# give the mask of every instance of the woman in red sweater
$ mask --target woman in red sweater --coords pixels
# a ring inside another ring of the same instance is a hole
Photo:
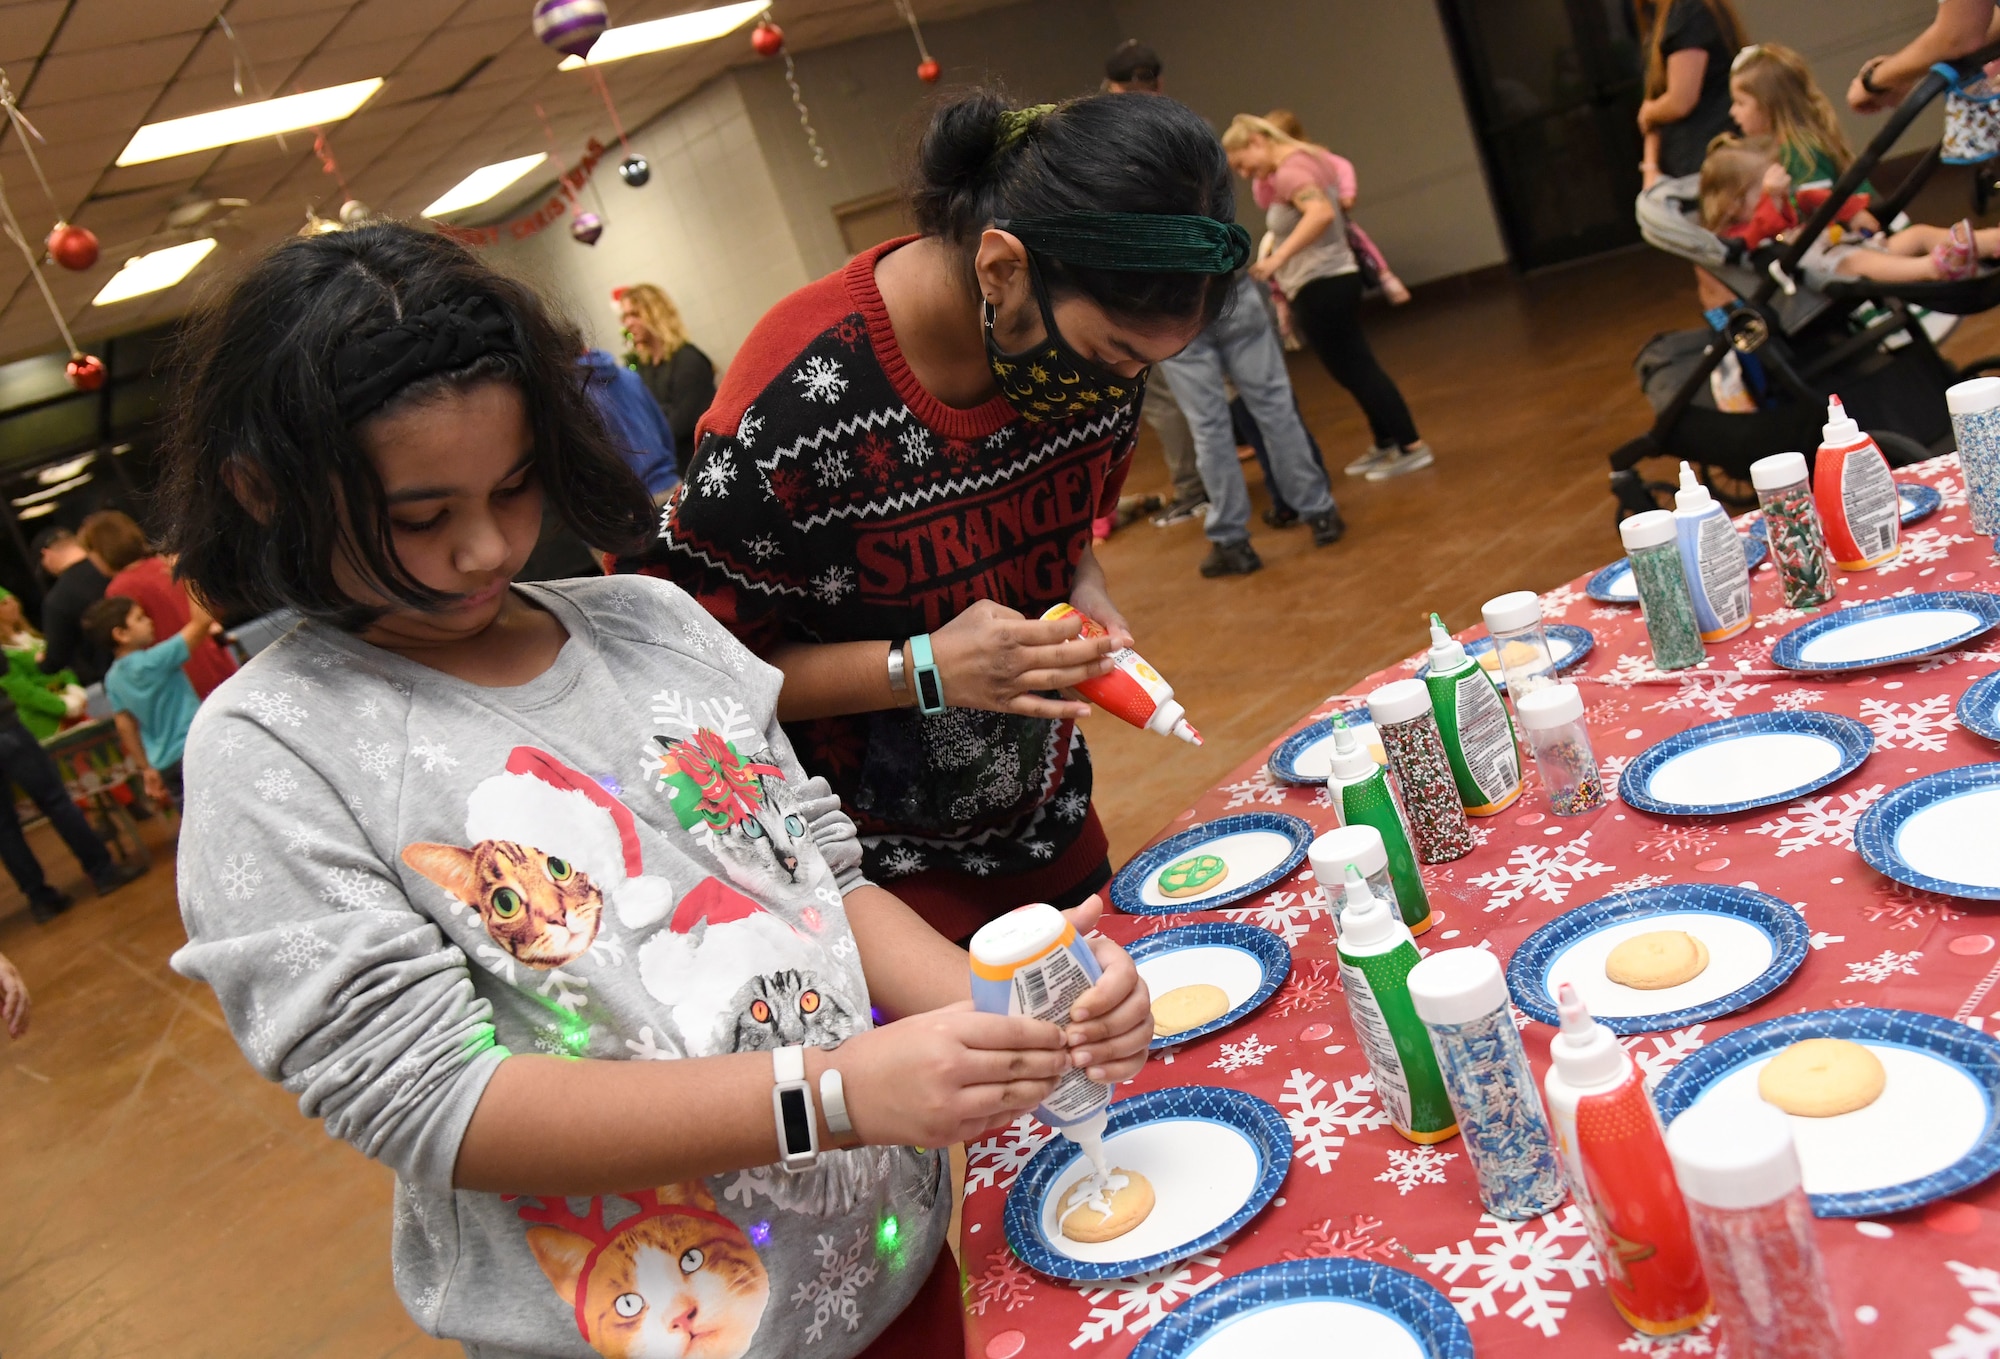
[[[1135,415],[1150,365],[1177,353],[1214,318],[1248,255],[1220,145],[1204,120],[1165,96],[1112,94],[1016,110],[992,92],[972,92],[939,108],[921,144],[910,208],[922,234],[877,246],[775,305],[747,339],[697,430],[697,449],[646,569],[673,578],[785,676],[778,712],[803,760],[829,777],[860,830],[867,868],[951,939],[1028,900],[1073,905],[1109,880],[1106,838],[1090,805],[1091,765],[1075,721],[1089,706],[1055,693],[1109,669],[1108,653],[1131,640],[1092,551],[1091,521],[1115,507],[1135,440]],[[1040,614],[1065,599],[1109,628],[1109,638],[1081,639],[1077,620],[1042,622]]]
[[[186,627],[191,617],[188,597],[184,587],[174,580],[166,559],[153,551],[141,527],[129,516],[119,511],[98,511],[84,519],[77,536],[96,567],[110,578],[105,590],[105,597],[124,596],[143,608],[152,620],[157,635],[164,638]],[[199,698],[204,698],[238,669],[235,659],[211,636],[190,649],[190,656],[183,669]]]

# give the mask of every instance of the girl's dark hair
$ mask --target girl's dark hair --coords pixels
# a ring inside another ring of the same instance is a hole
[[[551,510],[586,543],[605,550],[630,551],[647,538],[653,514],[650,498],[608,434],[578,362],[585,348],[579,331],[550,312],[531,289],[482,265],[466,248],[440,235],[398,223],[286,241],[269,252],[191,322],[184,333],[162,494],[166,551],[178,554],[177,571],[219,615],[259,614],[285,606],[344,628],[363,628],[387,611],[352,600],[334,581],[337,552],[375,590],[411,609],[434,610],[453,598],[414,580],[394,553],[384,488],[356,432],[339,417],[333,360],[344,341],[381,332],[404,318],[477,297],[507,321],[507,341],[464,367],[413,382],[363,420],[486,381],[507,381],[521,393],[533,436],[535,472]]]
[[[1043,217],[1074,212],[1200,215],[1231,223],[1236,212],[1226,156],[1212,128],[1188,107],[1166,96],[1136,93],[1102,94],[1067,101],[1035,119],[1015,136],[1007,125],[1010,103],[993,90],[974,90],[938,106],[920,144],[909,200],[913,219],[922,232],[960,248],[969,277],[980,233],[997,219]],[[1228,295],[1233,275],[1102,270],[1063,264],[1043,254],[1036,259],[1052,291],[1082,294],[1111,314],[1132,322],[1214,320]]]

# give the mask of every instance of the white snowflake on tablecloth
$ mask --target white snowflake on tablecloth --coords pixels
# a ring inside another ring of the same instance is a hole
[[[923,467],[935,453],[935,445],[928,431],[922,427],[914,425],[905,429],[899,437],[899,443],[905,458],[912,466]]]
[[[791,373],[793,380],[800,388],[800,396],[809,401],[827,403],[837,402],[849,384],[843,375],[837,362],[820,355],[808,355],[800,368]]]
[[[1684,1357],[1716,1355],[1720,1352],[1721,1339],[1716,1333],[1721,1317],[1712,1311],[1696,1328],[1671,1335],[1655,1336],[1635,1331],[1618,1345],[1619,1352],[1641,1354],[1653,1359],[1680,1359]]]
[[[1139,1336],[1159,1322],[1173,1307],[1220,1281],[1219,1259],[1226,1247],[1217,1247],[1181,1263],[1123,1280],[1081,1286],[1077,1290],[1091,1306],[1089,1315],[1068,1347],[1075,1349],[1103,1341],[1107,1336],[1121,1334]]]
[[[1066,822],[1076,822],[1082,820],[1088,808],[1088,797],[1079,790],[1070,789],[1058,796],[1051,805],[1057,818]]]
[[[1613,872],[1613,866],[1590,859],[1588,849],[1593,832],[1587,831],[1561,846],[1529,844],[1515,847],[1504,866],[1468,879],[1469,885],[1488,889],[1488,900],[1484,909],[1490,912],[1532,896],[1553,905],[1563,905],[1573,887],[1585,879]]]
[[[1540,601],[1542,615],[1547,618],[1564,613],[1587,598],[1586,594],[1573,583],[1567,583],[1542,595]]]
[[[460,761],[442,741],[431,738],[424,738],[412,745],[408,754],[422,761],[423,769],[425,773],[456,770]]]
[[[1979,651],[1957,650],[1942,653],[1928,657],[1918,664],[1917,673],[1926,673],[1963,663],[2000,663],[2000,650]]]
[[[351,748],[351,753],[362,771],[380,778],[390,776],[396,769],[395,749],[392,743],[374,743],[357,736]]]
[[[1668,824],[1660,827],[1650,836],[1635,843],[1635,852],[1659,862],[1676,862],[1681,858],[1694,859],[1717,848],[1716,836],[1727,832],[1727,828],[1676,824]]]
[[[1898,975],[1917,975],[1916,961],[1924,956],[1922,950],[1900,953],[1890,950],[1885,950],[1873,958],[1863,961],[1844,964],[1850,975],[1842,979],[1842,984],[1865,982],[1879,985]]]
[[[1629,609],[1613,605],[1598,605],[1590,610],[1589,617],[1594,621],[1620,619],[1629,615]]]
[[[1669,1032],[1626,1036],[1618,1040],[1633,1060],[1649,1090],[1661,1080],[1669,1070],[1704,1045],[1701,1036],[1704,1024],[1696,1024],[1685,1028]]]
[[[1016,1118],[1007,1128],[968,1146],[964,1193],[969,1194],[984,1188],[1005,1189],[1012,1185],[1029,1160],[1055,1133],[1028,1113]]]
[[[385,880],[362,869],[335,868],[330,871],[326,884],[322,886],[318,894],[321,900],[328,902],[338,911],[369,909],[381,904],[389,886]]]
[[[835,448],[822,453],[813,461],[813,469],[821,487],[831,487],[846,481],[851,475],[851,466],[847,451]]]
[[[1560,1332],[1559,1324],[1575,1291],[1603,1279],[1603,1270],[1590,1243],[1580,1210],[1574,1204],[1527,1222],[1504,1221],[1483,1214],[1472,1238],[1432,1252],[1415,1252],[1412,1257],[1451,1286],[1450,1295],[1462,1318],[1469,1322],[1481,1316],[1498,1316],[1501,1295],[1514,1296],[1504,1314],[1552,1339]],[[1457,1284],[1470,1271],[1479,1282],[1468,1287]],[[1564,1289],[1547,1287],[1560,1274],[1570,1287]]]
[[[1634,891],[1664,884],[1672,880],[1668,875],[1640,874],[1633,878],[1612,884],[1610,890],[1614,892]]]
[[[735,437],[737,443],[746,449],[750,448],[765,424],[763,417],[754,414],[754,406],[746,407],[739,419]]]
[[[1605,757],[1600,763],[1600,775],[1606,796],[1611,799],[1619,796],[1619,781],[1624,769],[1630,762],[1631,757],[1614,755]]]
[[[1953,905],[1950,898],[1892,881],[1886,881],[1874,888],[1877,900],[1861,903],[1860,909],[1864,919],[1897,930],[1920,928],[1933,920],[1948,922],[1962,918],[1963,913]]]
[[[306,926],[282,931],[277,945],[270,954],[270,962],[284,969],[288,978],[296,979],[311,971],[335,952],[333,946]]]
[[[1271,1001],[1269,1011],[1272,1016],[1282,1018],[1298,1012],[1310,1012],[1330,1004],[1336,991],[1340,989],[1336,965],[1327,959],[1315,959],[1307,961],[1296,960],[1289,979]]]
[[[1813,797],[1791,804],[1781,817],[1749,829],[1746,833],[1776,837],[1780,845],[1777,856],[1782,858],[1801,851],[1820,847],[1851,848],[1855,826],[1867,809],[1884,794],[1886,785],[1878,785],[1848,793]]]
[[[1987,1309],[1989,1304],[2000,1304],[2000,1272],[1988,1267],[1979,1267],[1956,1261],[1945,1261],[1946,1265],[1974,1305],[1967,1310],[1962,1321],[1954,1324],[1947,1330],[1947,1344],[1930,1350],[1931,1359],[1996,1359],[2000,1354],[2000,1316]]]
[[[861,1318],[859,1299],[862,1290],[874,1281],[880,1267],[873,1263],[863,1264],[860,1258],[868,1246],[870,1234],[866,1227],[857,1227],[853,1241],[844,1247],[837,1246],[833,1235],[820,1235],[812,1252],[818,1263],[818,1276],[798,1283],[791,1298],[794,1311],[809,1302],[813,1307],[813,1322],[805,1329],[805,1338],[810,1344],[823,1338],[830,1322],[839,1321],[849,1333],[858,1329]]]
[[[1267,768],[1260,767],[1251,777],[1234,783],[1223,785],[1220,790],[1230,795],[1225,811],[1242,806],[1259,804],[1281,806],[1287,801],[1290,786],[1277,781]]]
[[[295,773],[289,769],[280,767],[267,770],[258,777],[253,786],[259,797],[267,802],[284,803],[299,789],[299,781]]]
[[[1812,616],[1814,611],[1797,609],[1781,606],[1755,618],[1754,627],[1760,630],[1797,621]]]
[[[1659,670],[1653,663],[1650,655],[1625,654],[1618,657],[1609,672],[1596,678],[1613,687],[1628,688],[1644,683],[1654,683],[1679,679],[1677,675]]]
[[[1861,717],[1875,734],[1878,744],[1885,749],[1904,748],[1934,753],[1944,751],[1948,734],[1958,728],[1958,722],[1952,712],[1953,696],[1938,695],[1906,704],[1867,698],[1861,701]]]
[[[1220,1056],[1209,1064],[1210,1068],[1222,1070],[1226,1074],[1232,1074],[1247,1067],[1262,1066],[1267,1055],[1277,1049],[1274,1045],[1262,1043],[1253,1032],[1239,1043],[1220,1045]]]
[[[1356,1213],[1351,1227],[1336,1228],[1332,1217],[1300,1229],[1303,1244],[1280,1253],[1278,1259],[1286,1261],[1305,1259],[1334,1258],[1373,1259],[1384,1263],[1408,1260],[1408,1253],[1394,1236],[1379,1240],[1376,1235],[1384,1225],[1381,1219]]]
[[[1794,689],[1782,691],[1772,697],[1772,709],[1778,711],[1800,711],[1818,707],[1824,700],[1826,691],[1815,689]]]
[[[887,876],[894,877],[906,876],[922,871],[928,864],[921,852],[905,846],[894,846],[885,851],[880,860],[881,871]]]
[[[217,876],[227,898],[231,900],[248,900],[254,897],[257,889],[263,882],[263,871],[256,866],[256,854],[249,852],[238,855],[228,855]]]
[[[1968,495],[1963,477],[1947,474],[1936,477],[1934,485],[1940,496],[1940,504],[1942,508],[1965,508],[1969,502]]]
[[[991,1307],[998,1306],[1003,1313],[1029,1306],[1033,1301],[1037,1277],[1022,1264],[1009,1247],[1003,1246],[989,1254],[987,1267],[979,1277],[971,1280],[965,1303],[966,1310],[983,1317]]]
[[[279,725],[295,728],[303,726],[307,716],[305,709],[288,693],[258,690],[247,693],[239,701],[252,718],[267,728]]]
[[[1879,575],[1886,575],[1912,565],[1929,565],[1945,560],[1951,555],[1951,547],[1971,543],[1976,540],[1969,536],[1949,534],[1938,528],[1921,528],[1902,532],[1900,551],[1895,558],[1873,569]]]
[[[824,604],[835,605],[856,589],[854,568],[843,565],[833,565],[826,568],[811,580],[811,589],[814,597]]]
[[[719,444],[711,444],[703,453],[692,473],[697,490],[706,497],[718,497],[726,494],[738,472],[732,448]]]
[[[983,851],[970,851],[958,855],[960,864],[966,871],[979,876],[989,875],[999,866],[998,857]]]
[[[754,562],[762,563],[779,554],[781,550],[779,543],[769,535],[763,535],[746,541],[745,547]]]
[[[1309,934],[1314,922],[1322,918],[1331,919],[1332,911],[1319,903],[1318,896],[1284,890],[1276,890],[1265,895],[1258,906],[1223,910],[1223,914],[1234,920],[1255,925],[1278,935],[1288,947],[1295,945]]]
[[[1394,1184],[1401,1197],[1424,1184],[1445,1184],[1445,1163],[1458,1158],[1455,1153],[1446,1153],[1431,1145],[1419,1145],[1404,1149],[1393,1149],[1388,1152],[1388,1169],[1374,1177],[1375,1181]]]
[[[1712,679],[1683,677],[1678,691],[1672,695],[1644,706],[1646,711],[1655,712],[1691,711],[1720,719],[1735,716],[1738,705],[1770,687],[1766,684],[1744,682],[1718,676]]]
[[[1325,1175],[1331,1170],[1347,1137],[1388,1125],[1388,1113],[1373,1106],[1374,1080],[1368,1072],[1331,1084],[1331,1097],[1321,1097],[1329,1089],[1328,1082],[1301,1068],[1292,1069],[1277,1103],[1294,1107],[1283,1115],[1294,1140],[1299,1144],[1294,1155]]]

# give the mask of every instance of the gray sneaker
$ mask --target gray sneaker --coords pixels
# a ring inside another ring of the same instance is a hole
[[[1396,454],[1400,450],[1393,444],[1372,447],[1363,455],[1347,464],[1344,469],[1345,476],[1363,476]]]
[[[1390,449],[1390,455],[1365,473],[1366,479],[1372,482],[1390,479],[1403,474],[1431,466],[1434,461],[1433,453],[1427,443],[1420,441],[1413,449]]]

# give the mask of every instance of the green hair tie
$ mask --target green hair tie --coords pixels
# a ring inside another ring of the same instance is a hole
[[[1045,103],[1002,112],[998,120],[1000,131],[995,146],[995,154],[1006,150],[1016,143],[1033,127],[1058,106],[1053,103]]]
[[[1012,233],[1031,249],[1073,266],[1116,271],[1225,275],[1244,267],[1251,255],[1250,236],[1241,225],[1198,214],[1114,213],[1073,212],[1034,218],[996,219],[995,225]]]

